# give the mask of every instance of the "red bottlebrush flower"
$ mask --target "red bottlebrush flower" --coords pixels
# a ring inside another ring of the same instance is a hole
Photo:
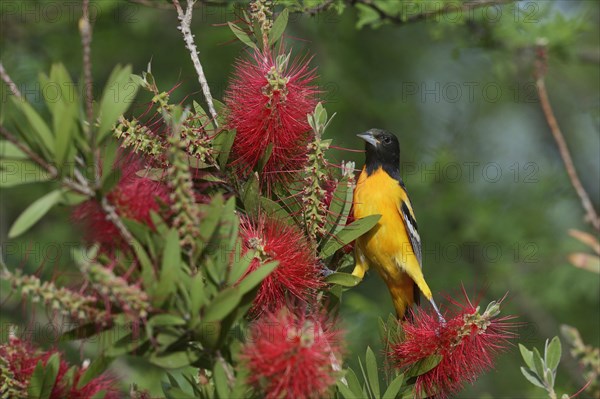
[[[58,353],[55,349],[44,352],[23,341],[11,335],[8,344],[0,345],[0,368],[3,372],[0,376],[1,385],[8,389],[7,394],[26,398],[29,382],[39,361],[45,366],[52,355]],[[50,394],[50,399],[60,399],[64,398],[75,399],[81,399],[90,398],[101,392],[105,393],[104,399],[119,399],[119,394],[115,387],[112,379],[104,375],[94,378],[81,388],[77,388],[77,384],[85,372],[85,368],[76,368],[72,380],[65,378],[70,365],[62,357],[59,361],[59,369]]]
[[[465,382],[473,383],[480,374],[492,368],[494,356],[505,349],[510,344],[509,339],[515,336],[510,330],[515,324],[507,322],[514,316],[497,317],[500,311],[499,302],[491,302],[483,314],[479,314],[479,306],[473,305],[465,294],[466,300],[464,304],[453,301],[457,309],[445,323],[440,321],[436,312],[427,313],[423,310],[416,312],[412,321],[408,320],[402,326],[404,338],[399,342],[391,345],[390,357],[397,367],[406,370],[420,361],[432,356],[440,356],[442,360],[433,368],[416,378],[415,393],[418,398],[432,396],[445,399],[461,390]]]
[[[82,387],[78,388],[77,386],[86,369],[79,368],[75,373],[72,385],[69,389],[66,397],[70,399],[85,399],[94,397],[97,394],[101,392],[105,392],[104,399],[118,399],[121,397],[114,386],[114,380],[105,375],[101,375],[91,380]]]
[[[274,313],[266,313],[251,326],[249,340],[242,350],[241,358],[246,362],[250,371],[249,382],[269,399],[294,398],[299,399],[324,397],[327,391],[336,381],[336,375],[341,369],[339,357],[341,352],[339,330],[335,330],[332,321],[326,319],[325,313],[315,313],[311,315],[296,315],[287,309],[283,308]]]
[[[159,200],[168,203],[168,190],[164,185],[151,179],[137,176],[136,172],[142,168],[141,163],[136,161],[114,166],[121,169],[121,177],[119,182],[107,196],[108,200],[115,208],[119,216],[135,220],[149,226],[153,226],[150,216],[150,211],[159,211]],[[99,242],[105,251],[115,246],[123,247],[125,243],[117,228],[107,216],[100,203],[93,198],[75,207],[72,213],[73,219],[84,227],[85,239],[90,242]]]
[[[242,173],[246,173],[255,167],[269,146],[272,146],[271,156],[264,167],[264,180],[268,188],[275,182],[289,181],[290,173],[301,169],[306,159],[308,139],[311,128],[307,120],[307,114],[313,111],[317,103],[317,88],[313,84],[315,77],[314,70],[310,70],[306,59],[296,60],[288,67],[289,54],[276,57],[269,50],[262,52],[254,52],[251,59],[242,59],[237,62],[231,83],[225,95],[225,100],[229,109],[228,120],[229,127],[238,130],[232,149],[233,163],[237,165]]]
[[[301,302],[310,302],[314,297],[317,289],[322,286],[321,273],[318,261],[312,250],[311,245],[299,229],[278,220],[260,217],[256,220],[242,219],[240,227],[240,232],[244,247],[244,253],[250,250],[257,250],[260,258],[254,258],[245,274],[241,279],[258,268],[263,263],[267,261],[279,261],[278,265],[272,273],[263,280],[251,310],[251,314],[257,315],[266,310],[273,311],[285,305],[286,300],[297,300]]]

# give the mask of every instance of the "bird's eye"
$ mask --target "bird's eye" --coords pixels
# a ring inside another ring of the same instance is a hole
[[[383,143],[387,145],[391,143],[391,138],[389,137],[384,137],[382,141],[383,141]]]

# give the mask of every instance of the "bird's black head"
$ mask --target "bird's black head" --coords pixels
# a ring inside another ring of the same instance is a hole
[[[380,167],[393,176],[399,175],[399,170],[400,154],[399,141],[395,135],[387,131],[379,129],[371,129],[357,136],[365,140],[366,159],[365,166],[369,175]]]

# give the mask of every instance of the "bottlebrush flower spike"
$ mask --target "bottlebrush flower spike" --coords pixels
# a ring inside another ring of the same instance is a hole
[[[325,397],[328,390],[335,383],[340,362],[338,358],[341,352],[339,330],[335,330],[332,321],[327,319],[326,314],[317,312],[310,315],[296,315],[287,309],[283,308],[276,312],[267,312],[251,326],[249,342],[243,347],[241,356],[250,370],[249,382],[268,399],[294,398],[299,399]]]
[[[0,345],[0,388],[6,388],[5,394],[12,398],[23,398],[28,397],[28,386],[39,360],[45,367],[51,356],[59,352],[53,350],[44,352],[34,347],[30,344],[14,336],[10,336],[8,344]],[[85,368],[78,367],[74,369],[73,379],[65,378],[69,369],[69,364],[61,358],[59,362],[59,368],[49,396],[50,399],[60,399],[64,398],[75,399],[91,398],[104,391],[104,399],[116,399],[120,397],[114,386],[114,380],[104,375],[92,379],[80,388],[78,385],[79,381],[85,372]]]
[[[505,349],[514,335],[510,330],[516,324],[508,322],[514,316],[497,317],[500,312],[500,302],[491,302],[482,315],[479,306],[473,305],[465,293],[465,304],[453,301],[457,309],[445,323],[441,322],[435,312],[429,313],[423,310],[416,312],[412,321],[405,322],[402,326],[404,336],[401,341],[391,345],[390,357],[395,366],[405,371],[428,358],[437,356],[441,359],[436,366],[423,374],[416,376],[415,392],[417,399],[434,395],[438,398],[447,398],[461,390],[465,382],[473,383],[480,374],[492,368],[494,356]]]
[[[244,254],[252,249],[257,251],[257,257],[253,259],[247,271],[241,279],[258,268],[262,263],[270,261],[278,261],[278,265],[272,273],[263,280],[259,289],[250,313],[256,317],[264,311],[273,311],[279,309],[289,300],[296,300],[302,302],[309,302],[314,298],[316,291],[322,284],[318,260],[311,249],[311,245],[300,230],[281,221],[261,216],[254,221],[243,217],[240,227],[240,232],[244,247]]]
[[[150,216],[150,211],[159,211],[159,202],[156,198],[168,204],[168,191],[165,186],[151,179],[137,176],[136,172],[142,168],[141,163],[128,161],[114,166],[121,169],[121,177],[118,183],[106,197],[115,208],[119,216],[135,220],[149,226],[153,226]],[[117,228],[107,217],[100,203],[95,199],[91,199],[75,207],[72,213],[72,218],[84,227],[85,239],[89,242],[96,242],[100,244],[102,249],[107,250],[115,246],[124,247],[125,243]]]
[[[310,59],[300,59],[289,64],[290,54],[275,57],[270,50],[252,52],[252,59],[241,59],[237,62],[232,80],[224,98],[229,109],[228,126],[237,130],[236,136],[232,149],[233,164],[237,165],[240,171],[245,174],[254,168],[270,146],[273,150],[263,169],[265,184],[270,188],[274,182],[287,182],[292,172],[301,170],[306,161],[307,147],[311,129],[307,120],[307,114],[313,111],[317,103],[317,89],[313,82],[316,74],[308,65]]]

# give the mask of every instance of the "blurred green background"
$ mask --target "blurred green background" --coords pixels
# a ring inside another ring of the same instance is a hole
[[[587,344],[600,345],[600,276],[574,268],[567,260],[568,253],[587,249],[567,234],[568,229],[592,230],[583,220],[583,209],[570,183],[538,102],[533,75],[532,56],[521,45],[546,36],[551,44],[547,82],[550,98],[583,182],[597,210],[600,204],[600,28],[600,7],[597,1],[528,1],[475,13],[476,23],[458,23],[449,17],[403,25],[370,26],[367,17],[352,7],[313,16],[292,14],[286,36],[286,47],[298,56],[315,55],[311,63],[318,71],[318,81],[328,112],[337,114],[327,133],[338,147],[363,149],[355,134],[376,126],[397,133],[402,147],[402,173],[412,199],[424,245],[424,274],[437,297],[460,295],[461,285],[484,304],[509,292],[502,312],[519,316],[519,342],[540,347],[545,339],[558,334],[562,323],[577,326]],[[161,90],[181,84],[172,96],[181,102],[203,101],[189,55],[182,42],[174,9],[151,8],[134,1],[93,1],[94,29],[92,54],[96,96],[115,64],[131,64],[138,74],[149,62]],[[55,62],[63,62],[75,79],[81,75],[81,50],[77,24],[80,13],[78,1],[3,1],[1,6],[0,59],[24,95],[43,110],[37,77]],[[78,243],[81,233],[70,223],[68,209],[55,210],[24,237],[8,241],[7,230],[21,211],[47,189],[42,185],[27,185],[1,190],[0,199],[2,254],[8,265],[69,282],[74,269],[68,251]],[[199,6],[194,16],[193,28],[205,71],[214,96],[222,99],[234,61],[246,51],[224,23],[237,19],[241,7]],[[357,355],[363,356],[366,345],[380,349],[376,318],[387,316],[393,308],[383,283],[373,272],[369,274],[363,284],[344,295],[341,321],[346,331],[348,362],[355,366]],[[520,356],[516,347],[499,359],[497,367],[459,395],[463,398],[545,398],[545,393],[526,382],[519,370]],[[124,379],[157,390],[160,376],[155,368],[132,358],[115,363],[111,368]],[[6,338],[9,323],[25,324],[26,306],[2,282],[2,340]],[[576,363],[566,358],[559,369],[557,392],[573,394],[582,386]],[[46,316],[39,308],[32,331],[35,338],[50,347],[57,332],[45,324]],[[351,159],[362,166],[362,154],[339,149],[330,151],[332,164]],[[67,347],[73,360],[93,356],[93,344]],[[131,113],[142,113],[149,98],[138,96]],[[2,87],[3,104],[10,94]],[[358,20],[368,25],[357,29]]]

